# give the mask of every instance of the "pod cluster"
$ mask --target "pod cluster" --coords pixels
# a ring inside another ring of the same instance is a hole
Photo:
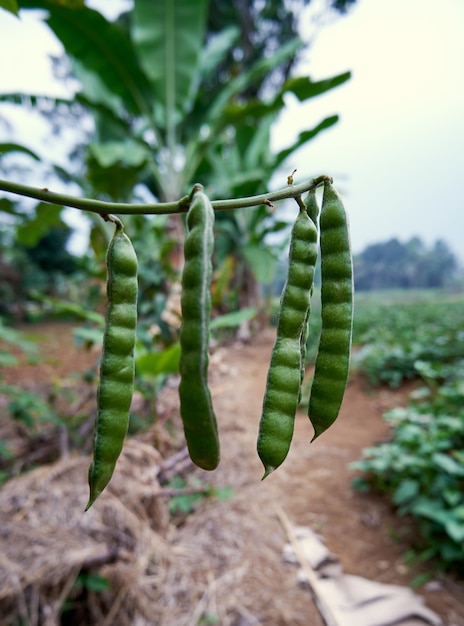
[[[258,435],[257,450],[264,467],[264,478],[282,464],[289,451],[293,435],[295,414],[301,398],[301,391],[305,370],[306,346],[315,268],[319,250],[321,259],[321,332],[310,396],[308,415],[314,429],[313,442],[337,419],[347,383],[351,345],[353,305],[353,288],[352,265],[347,217],[340,197],[329,180],[325,181],[320,217],[315,190],[309,192],[293,226],[289,254],[288,274],[281,298],[276,341],[272,352]]]
[[[298,198],[300,209],[292,228],[287,279],[281,296],[276,338],[271,357],[258,435],[257,450],[264,467],[264,478],[282,464],[288,454],[293,436],[295,415],[300,401],[305,369],[307,334],[316,264],[319,254],[321,259],[321,333],[309,403],[309,417],[314,429],[314,441],[337,419],[347,382],[351,344],[353,301],[352,263],[347,218],[342,202],[330,181],[326,178],[320,213],[315,188],[309,192],[304,202]],[[191,195],[187,219],[181,301],[182,321],[179,338],[181,347],[179,392],[181,417],[190,457],[197,467],[213,471],[219,463],[220,451],[217,423],[208,382],[209,348],[209,328],[211,309],[212,258],[214,245],[214,210],[201,185],[195,185]],[[115,219],[116,228],[107,253],[107,307],[98,393],[98,408],[93,445],[93,459],[89,468],[90,495],[86,511],[109,483],[121,452],[128,427],[134,377],[134,352],[137,318],[137,259],[134,249],[119,220]]]

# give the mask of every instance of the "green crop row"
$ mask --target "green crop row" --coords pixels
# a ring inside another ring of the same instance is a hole
[[[358,298],[356,302],[353,339],[356,348],[352,364],[374,385],[385,383],[395,388],[405,380],[419,377],[422,373],[417,369],[420,362],[437,363],[452,363],[464,356],[464,296],[448,296],[434,292],[433,299],[425,291],[423,295],[415,293],[415,297],[401,300],[397,297],[391,300],[379,301],[373,298]]]
[[[418,529],[415,549],[423,559],[432,559],[445,570],[451,569],[464,576],[464,359],[453,365],[436,365],[432,368],[424,367],[423,375],[427,376],[428,385],[412,394],[409,407],[392,409],[384,415],[391,427],[391,441],[365,449],[362,459],[352,464],[352,468],[363,472],[352,482],[355,488],[365,491],[372,488],[389,495],[399,514],[415,519]]]
[[[393,387],[398,386],[406,379],[419,379],[424,385],[411,394],[408,406],[388,411],[384,416],[391,428],[390,441],[364,449],[362,459],[352,464],[352,468],[361,472],[353,482],[354,487],[364,491],[372,489],[388,495],[399,514],[413,520],[416,528],[414,550],[424,559],[432,559],[445,570],[452,569],[464,576],[464,297],[425,292],[406,295],[406,299],[397,296],[357,298],[354,331],[355,354],[352,363],[374,385],[385,383]]]

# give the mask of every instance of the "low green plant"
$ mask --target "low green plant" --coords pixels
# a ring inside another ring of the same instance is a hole
[[[218,624],[219,620],[218,616],[212,613],[205,613],[199,618],[198,625],[201,626],[205,626],[213,624]]]
[[[72,623],[77,614],[82,619],[81,609],[83,604],[82,599],[89,593],[98,594],[102,594],[111,589],[111,581],[98,573],[86,571],[82,571],[78,575],[73,585],[70,593],[65,600],[61,609],[61,623]]]
[[[111,584],[109,580],[100,574],[81,572],[78,576],[74,584],[74,588],[84,588],[95,593],[100,593],[105,591],[111,588]]]
[[[62,426],[63,420],[59,418],[50,403],[43,399],[41,395],[35,392],[28,391],[21,387],[14,385],[8,385],[2,384],[0,387],[0,393],[8,398],[7,410],[13,419],[24,424],[29,430],[36,430],[39,424],[52,423]]]
[[[200,480],[195,476],[189,477],[187,481],[179,476],[174,476],[167,486],[167,488],[172,490],[172,494],[169,504],[169,510],[172,516],[177,514],[184,515],[190,514],[195,510],[196,506],[203,498],[214,497],[220,500],[228,500],[233,494],[232,487],[216,487]]]
[[[421,298],[416,292],[414,300],[378,302],[362,298],[356,300],[353,336],[353,343],[359,347],[353,358],[353,363],[367,378],[372,385],[387,384],[391,387],[399,387],[404,380],[420,378],[421,374],[417,367],[417,362],[440,363],[452,363],[457,359],[464,358],[464,319],[462,315],[463,305],[462,296],[458,298],[443,294],[440,299],[432,301],[425,294]]]
[[[434,559],[441,568],[464,572],[464,359],[453,365],[420,366],[428,384],[413,394],[409,406],[388,411],[384,416],[392,427],[391,441],[365,449],[361,460],[351,464],[351,468],[363,472],[352,482],[355,488],[366,492],[371,488],[389,495],[399,515],[412,517],[417,524],[418,536],[416,551],[424,559]]]
[[[37,346],[35,342],[36,337],[32,337],[28,334],[4,324],[0,316],[0,341],[2,345],[0,348],[0,367],[7,367],[18,364],[18,359],[12,350],[20,351],[29,363],[36,363],[38,359],[37,352]]]

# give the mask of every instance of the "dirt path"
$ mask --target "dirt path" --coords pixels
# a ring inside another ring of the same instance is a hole
[[[219,624],[253,624],[250,615],[264,625],[322,626],[322,621],[308,591],[297,586],[295,566],[282,562],[282,549],[286,540],[285,534],[275,514],[275,504],[281,506],[294,524],[308,526],[322,535],[330,551],[338,556],[346,572],[387,583],[409,585],[420,570],[405,567],[401,554],[406,545],[400,540],[405,529],[402,521],[394,517],[387,504],[380,499],[355,493],[349,486],[354,474],[346,467],[349,462],[360,458],[362,449],[387,436],[387,427],[381,416],[383,411],[402,402],[405,394],[381,391],[371,395],[365,393],[359,380],[350,383],[339,421],[314,444],[308,445],[313,432],[306,415],[298,414],[292,448],[283,466],[261,483],[262,467],[255,448],[259,417],[273,337],[272,333],[264,333],[249,346],[237,345],[221,350],[220,360],[228,365],[227,372],[212,384],[222,446],[222,461],[212,478],[217,486],[231,485],[235,496],[226,502],[212,501],[202,506],[179,531],[175,539],[187,569],[194,572],[195,581],[203,584],[202,604],[196,606],[219,617]],[[440,585],[436,591],[421,591],[428,605],[440,615],[448,626],[464,626],[464,584],[447,589]],[[193,624],[194,609],[181,624]],[[233,621],[232,615],[241,615],[243,621]]]
[[[219,487],[232,487],[233,495],[227,500],[205,499],[180,527],[171,526],[167,538],[172,553],[163,581],[163,601],[153,609],[153,623],[157,626],[193,626],[198,623],[225,626],[323,626],[323,622],[308,590],[297,585],[297,567],[281,560],[286,535],[275,513],[275,505],[279,505],[293,524],[307,526],[321,535],[329,548],[341,561],[345,572],[388,583],[409,585],[421,570],[407,568],[402,559],[408,527],[405,521],[394,517],[387,504],[379,498],[358,494],[349,487],[354,473],[347,468],[348,463],[360,458],[363,448],[385,438],[389,432],[381,416],[384,410],[404,402],[406,392],[377,391],[367,394],[358,378],[349,383],[340,418],[336,424],[316,442],[309,446],[312,430],[306,415],[298,414],[291,451],[283,466],[264,481],[259,480],[264,470],[256,453],[256,439],[268,364],[273,342],[273,332],[262,333],[248,345],[237,344],[217,349],[212,358],[212,388],[221,437],[222,457],[219,468],[213,473],[194,470],[198,477]],[[38,389],[46,378],[69,376],[72,371],[83,370],[95,362],[96,355],[82,352],[74,348],[70,327],[49,325],[38,329],[45,337],[47,360],[45,364],[18,368],[18,381],[13,367],[5,371],[9,382],[29,381]],[[464,626],[464,584],[445,580],[420,590],[430,608],[439,614],[446,626]]]

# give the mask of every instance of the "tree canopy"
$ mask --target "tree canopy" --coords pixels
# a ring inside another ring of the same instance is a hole
[[[354,266],[355,286],[357,290],[371,290],[387,288],[435,288],[447,286],[452,282],[458,265],[455,256],[444,241],[438,239],[430,248],[418,237],[414,237],[402,244],[396,237],[384,242],[370,245],[361,253],[354,257]]]
[[[231,77],[247,70],[260,59],[268,57],[300,35],[299,21],[302,11],[311,4],[312,0],[294,0],[288,3],[278,0],[258,1],[238,0],[234,3],[227,0],[219,0],[210,3],[207,32],[210,39],[227,29],[237,28],[237,37],[211,78],[208,87],[214,91]],[[246,92],[247,97],[257,97],[264,86],[271,90],[276,90],[289,77],[299,58],[299,54],[294,54],[268,76],[248,86]],[[326,0],[325,13],[346,14],[356,0]]]

